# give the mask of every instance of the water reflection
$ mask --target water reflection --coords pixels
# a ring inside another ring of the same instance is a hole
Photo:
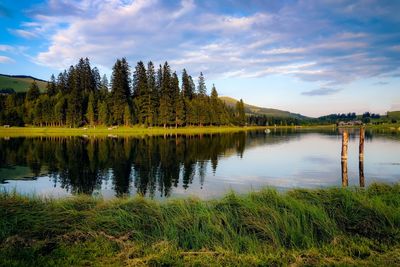
[[[79,193],[92,194],[94,190],[99,189],[104,182],[111,182],[116,195],[120,196],[129,193],[131,182],[140,194],[154,196],[157,191],[163,196],[169,196],[172,187],[177,187],[179,178],[182,177],[182,187],[186,189],[192,183],[197,171],[201,184],[203,184],[207,162],[210,161],[214,173],[217,168],[219,155],[235,153],[241,157],[246,147],[246,135],[255,136],[261,133],[238,133],[227,135],[213,135],[185,136],[181,135],[134,138],[101,138],[67,137],[19,138],[0,139],[0,168],[18,168],[18,166],[28,166],[31,173],[25,174],[35,179],[44,173],[53,180],[53,184],[73,193]],[[2,180],[13,178],[3,174]]]
[[[34,185],[37,191],[50,183],[58,193],[77,193],[92,194],[97,192],[117,196],[129,194],[140,194],[152,197],[167,197],[173,194],[197,194],[201,192],[215,196],[224,193],[229,189],[249,191],[259,186],[273,185],[280,187],[316,186],[340,184],[340,132],[334,129],[318,132],[274,130],[269,135],[263,131],[231,134],[150,136],[137,138],[93,137],[53,137],[0,139],[0,183],[10,183],[25,180],[17,185],[25,188],[25,192],[32,192]],[[357,161],[351,153],[359,133],[349,131],[349,178],[354,177],[353,164]],[[391,180],[396,179],[400,165],[381,165],[379,172],[384,178]],[[369,155],[377,155],[388,146],[381,146],[372,151],[366,151],[366,161],[371,168],[383,158]],[[365,138],[367,143],[376,144],[390,140],[386,135],[377,135],[366,131]],[[364,162],[359,161],[359,184],[365,187]],[[400,160],[391,155],[391,162]],[[375,172],[368,170],[370,175],[374,178]],[[399,149],[400,142],[394,141]]]

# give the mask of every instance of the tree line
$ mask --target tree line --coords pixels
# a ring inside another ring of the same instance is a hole
[[[196,85],[191,75],[183,68],[180,81],[176,71],[172,71],[167,61],[156,69],[151,60],[146,66],[141,60],[136,64],[132,75],[130,66],[125,58],[117,59],[112,69],[111,81],[109,82],[106,75],[101,76],[97,67],[92,68],[88,58],[81,58],[77,64],[58,74],[57,78],[52,74],[45,93],[41,93],[37,84],[33,82],[26,93],[0,94],[0,124],[16,125],[20,126],[25,125],[69,127],[121,125],[129,126],[134,125],[172,127],[213,125],[245,125],[246,119],[243,101],[239,101],[235,107],[229,107],[220,100],[214,84],[208,96],[204,75],[200,73]]]

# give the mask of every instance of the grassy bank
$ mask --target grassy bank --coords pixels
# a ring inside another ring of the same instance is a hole
[[[161,203],[137,197],[107,201],[82,196],[69,199],[49,200],[2,193],[0,199],[0,266],[99,266],[103,265],[160,266],[176,265],[180,266],[279,265],[383,265],[392,266],[400,264],[400,184],[391,186],[375,184],[366,189],[346,189],[294,190],[283,194],[267,189],[263,191],[242,196],[230,194],[219,200],[203,201],[194,199],[174,200]]]
[[[223,133],[254,130],[261,129],[265,129],[265,127],[260,127],[256,126],[252,127],[222,126],[192,127],[170,128],[155,127],[149,128],[136,126],[132,127],[119,127],[110,129],[106,127],[86,128],[72,128],[50,127],[12,127],[8,128],[0,127],[0,137],[8,136],[6,137],[31,136],[80,136],[84,135],[93,136],[105,136],[109,135],[124,136],[162,135],[167,134],[200,134]]]

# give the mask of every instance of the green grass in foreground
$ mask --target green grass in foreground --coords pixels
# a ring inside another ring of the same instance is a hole
[[[225,126],[190,127],[172,128],[166,128],[158,127],[148,128],[136,126],[132,127],[120,127],[109,130],[107,127],[85,128],[72,128],[50,127],[12,127],[8,128],[0,127],[0,137],[3,136],[13,137],[22,136],[80,136],[84,135],[93,136],[105,136],[109,135],[124,136],[156,135],[171,134],[198,134],[221,133],[256,130],[257,129],[265,129],[266,127],[253,126],[251,127]]]
[[[391,266],[400,265],[400,184],[392,185],[375,184],[366,189],[347,189],[293,190],[282,194],[270,189],[241,196],[231,193],[219,200],[205,201],[194,199],[172,200],[162,203],[138,197],[107,201],[83,196],[57,200],[28,197],[4,193],[0,194],[0,265],[5,266],[158,266],[220,266],[351,265],[382,265]]]

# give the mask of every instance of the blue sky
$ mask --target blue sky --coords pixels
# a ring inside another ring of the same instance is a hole
[[[224,0],[219,1],[173,0],[140,0],[24,1],[0,1],[0,73],[11,74],[26,74],[45,79],[77,62],[80,57],[89,57],[93,65],[98,66],[101,72],[108,74],[117,57],[126,57],[133,67],[138,60],[146,61],[151,60],[157,64],[167,61],[180,74],[184,67],[196,78],[201,70],[205,75],[209,89],[214,82],[220,94],[240,98],[251,104],[287,110],[311,116],[342,112],[370,112],[384,113],[389,110],[400,110],[400,15],[400,1],[371,0],[357,1],[336,0],[308,1],[264,1],[252,0],[246,1]]]

